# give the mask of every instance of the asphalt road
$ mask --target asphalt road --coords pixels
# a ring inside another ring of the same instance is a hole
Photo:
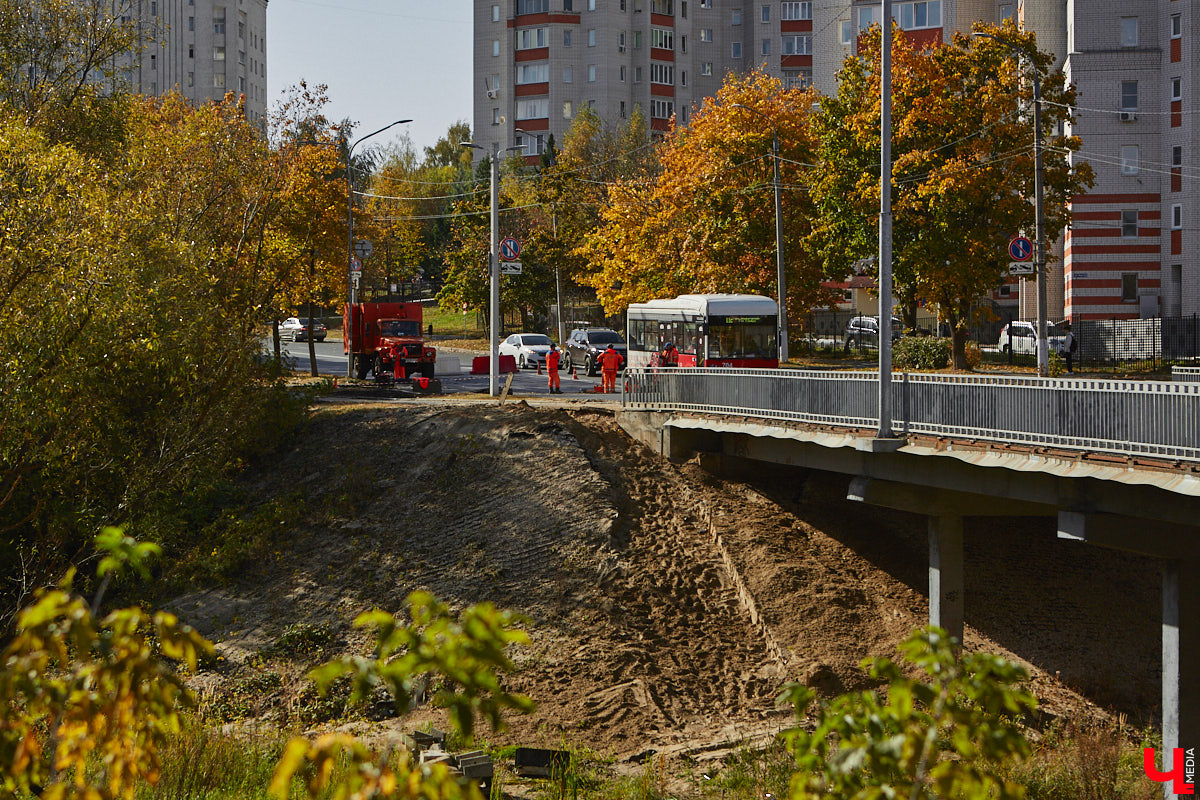
[[[445,394],[473,393],[487,393],[489,385],[489,375],[470,375],[471,352],[445,350],[446,354],[458,356],[461,369],[457,375],[437,374]],[[343,378],[346,374],[347,360],[340,341],[315,342],[315,349],[318,375]],[[612,400],[617,395],[596,393],[593,388],[600,384],[599,378],[589,378],[581,374],[574,380],[568,372],[560,372],[561,387],[564,395],[581,395],[580,399]],[[514,374],[510,393],[514,395],[548,395],[547,376],[534,370],[519,370]],[[292,359],[294,369],[306,373],[309,369],[308,342],[280,342],[284,353]],[[499,378],[501,386],[508,376],[501,374]]]

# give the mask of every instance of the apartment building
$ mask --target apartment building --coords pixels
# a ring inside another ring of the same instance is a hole
[[[123,70],[123,80],[132,91],[157,96],[176,88],[195,104],[222,99],[228,91],[245,96],[247,119],[265,127],[267,106],[266,50],[266,12],[268,0],[132,0],[126,7],[139,26],[144,47],[140,58],[131,58]]]
[[[1077,85],[1077,121],[1073,130],[1084,141],[1078,158],[1091,164],[1097,182],[1087,195],[1074,199],[1074,223],[1067,235],[1065,257],[1066,313],[1073,318],[1126,318],[1200,314],[1200,260],[1197,256],[1198,172],[1193,164],[1198,144],[1194,109],[1189,102],[1196,88],[1197,64],[1194,43],[1199,32],[1195,4],[1184,0],[1128,0],[1120,4],[1075,1],[1068,3],[1066,76]]]
[[[1096,175],[1096,187],[1072,203],[1076,222],[1051,252],[1047,289],[1050,317],[1107,318],[1200,313],[1200,265],[1197,258],[1197,178],[1200,172],[1187,163],[1197,148],[1194,114],[1187,103],[1195,84],[1198,63],[1190,45],[1199,23],[1189,0],[1130,0],[1117,4],[1101,0],[894,0],[892,17],[913,41],[939,45],[978,21],[997,23],[1012,17],[1038,35],[1039,48],[1050,52],[1078,90],[1078,115],[1072,130],[1084,143],[1076,158],[1089,162]],[[665,131],[673,114],[681,125],[720,87],[726,73],[761,68],[790,84],[834,93],[837,72],[856,46],[858,34],[882,18],[879,0],[836,3],[783,0],[475,0],[474,127],[477,142],[529,146],[532,153],[541,153],[551,132],[559,142],[580,107],[590,104],[606,122],[619,122],[640,105],[654,131]],[[1035,282],[1014,279],[995,290],[992,299],[1018,317],[1035,316]]]

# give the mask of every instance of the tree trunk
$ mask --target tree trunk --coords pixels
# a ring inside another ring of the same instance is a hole
[[[965,352],[965,346],[969,332],[965,325],[954,324],[952,328],[952,364],[955,370],[963,370],[967,369],[967,364]]]
[[[281,362],[281,343],[279,329],[279,323],[278,319],[272,319],[272,334],[274,350],[274,356],[278,368]]]
[[[308,319],[307,323],[308,337],[307,335],[310,366],[310,374],[313,378],[318,377],[318,368],[316,359],[315,346],[313,305],[310,297],[308,304]],[[315,250],[310,250],[310,271],[309,280],[310,292],[315,270]]]

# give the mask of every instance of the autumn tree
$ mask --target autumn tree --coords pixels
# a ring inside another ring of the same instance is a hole
[[[945,46],[921,48],[898,32],[893,46],[893,263],[895,288],[906,325],[912,327],[919,303],[933,304],[953,331],[954,366],[965,368],[964,346],[969,315],[977,300],[1001,283],[1007,259],[1004,248],[1011,235],[1033,228],[1033,135],[1024,109],[1033,100],[1028,61],[1020,61],[1008,44],[958,34]],[[817,214],[809,244],[831,274],[847,275],[855,264],[877,252],[879,191],[879,29],[863,35],[858,56],[848,58],[838,77],[837,95],[823,99],[814,123],[818,157],[810,178]],[[1045,143],[1045,199],[1047,239],[1051,242],[1069,221],[1068,200],[1091,184],[1087,165],[1071,166],[1068,155],[1080,146],[1077,138],[1058,135],[1075,97],[1061,73],[1051,72],[1053,56],[1036,51],[1034,34],[1020,31],[1010,22],[999,28],[979,28],[1034,54],[1044,96],[1042,120]]]
[[[608,202],[601,211],[603,224],[589,234],[578,251],[592,262],[594,272],[584,277],[610,313],[620,311],[630,303],[690,292],[745,292],[776,295],[775,222],[771,147],[774,123],[779,139],[782,177],[785,267],[788,275],[788,306],[794,314],[822,300],[820,265],[805,256],[800,244],[809,231],[811,207],[805,187],[812,152],[808,118],[815,96],[809,91],[784,87],[778,79],[756,72],[741,76],[730,76],[717,94],[695,114],[689,127],[674,127],[660,148],[661,174],[617,181],[608,187]]]

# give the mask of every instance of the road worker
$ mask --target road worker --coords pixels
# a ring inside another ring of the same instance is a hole
[[[677,367],[679,364],[679,357],[678,352],[673,343],[669,341],[664,344],[660,357],[659,362],[662,367]]]
[[[623,360],[621,356],[610,343],[607,348],[601,355],[599,360],[602,368],[602,392],[615,392],[615,386],[616,376]]]
[[[549,394],[562,393],[559,376],[560,353],[557,347],[551,347],[546,356],[546,365],[548,376],[548,382]]]

